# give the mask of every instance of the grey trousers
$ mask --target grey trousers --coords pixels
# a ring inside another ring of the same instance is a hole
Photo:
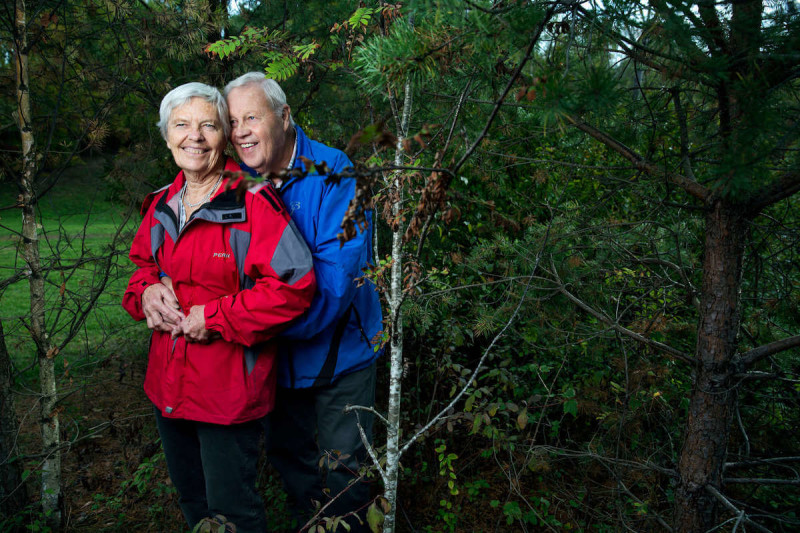
[[[205,517],[221,514],[236,525],[238,533],[264,533],[266,529],[266,516],[263,502],[256,489],[257,465],[260,450],[259,442],[263,429],[263,419],[228,426],[177,419],[166,418],[156,409],[156,418],[171,480],[179,493],[179,504],[190,529]]]
[[[362,480],[352,483],[359,476],[359,468],[370,461],[358,431],[355,412],[344,414],[343,409],[347,404],[373,407],[375,396],[376,369],[374,364],[367,368],[344,376],[329,386],[300,389],[278,388],[275,410],[266,417],[267,452],[270,462],[278,470],[288,496],[290,512],[299,529],[315,514],[315,501],[324,506],[334,497],[339,496],[325,512],[324,516],[341,516],[356,510],[365,523],[366,508],[371,498],[371,481]],[[362,427],[372,443],[373,415],[360,410],[359,415]],[[352,531],[369,531],[351,517],[348,521]]]

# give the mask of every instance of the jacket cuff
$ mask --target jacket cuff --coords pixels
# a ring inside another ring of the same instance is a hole
[[[220,299],[215,299],[205,304],[204,311],[204,316],[206,329],[221,332],[222,330],[220,307],[221,301]]]
[[[143,320],[145,316],[142,303],[143,294],[146,288],[153,284],[160,283],[158,277],[151,278],[149,275],[130,284],[127,289],[123,297],[123,306],[135,320]]]

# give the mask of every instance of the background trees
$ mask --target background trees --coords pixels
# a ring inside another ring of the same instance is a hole
[[[388,288],[391,265],[402,265],[398,312],[403,328],[398,447],[426,429],[400,459],[396,530],[651,530],[698,531],[742,529],[788,531],[797,527],[798,324],[797,95],[799,20],[795,3],[617,2],[610,3],[454,2],[439,0],[402,3],[240,3],[238,11],[190,3],[107,3],[67,15],[67,3],[46,4],[33,15],[31,56],[42,60],[31,84],[33,106],[97,119],[100,126],[69,130],[80,119],[39,121],[37,136],[71,142],[67,166],[79,155],[116,153],[102,171],[156,188],[168,175],[155,129],[141,125],[167,88],[192,79],[220,82],[262,66],[284,83],[297,121],[314,137],[350,150],[364,177],[371,177],[380,223],[375,277]],[[59,70],[48,47],[67,41],[82,45]],[[89,24],[90,31],[58,41],[64,18]],[[217,33],[229,39],[212,60],[201,53]],[[4,160],[5,180],[20,168],[17,154]],[[93,38],[101,27],[113,27],[114,40]],[[106,144],[90,144],[91,132],[105,131]],[[385,432],[378,433],[376,456],[385,456]],[[11,351],[19,384],[21,354]],[[402,251],[391,250],[392,235],[402,238]],[[0,104],[10,110],[14,101],[8,93]],[[3,128],[3,143],[19,147]]]
[[[407,23],[382,17],[382,30],[362,39],[352,64],[367,91],[387,87],[389,97],[407,81],[413,90],[431,98],[412,114],[417,127],[430,135],[407,164],[435,168],[408,213],[410,252],[429,259],[417,268],[441,268],[441,263],[417,247],[433,224],[446,222],[448,217],[436,215],[451,195],[462,192],[452,178],[484,165],[471,167],[478,154],[514,164],[525,155],[513,146],[523,138],[522,151],[537,146],[600,143],[575,149],[570,158],[600,163],[574,181],[579,190],[565,190],[557,205],[545,198],[547,230],[561,217],[551,211],[574,202],[583,209],[562,212],[569,231],[554,234],[555,249],[540,235],[528,259],[536,269],[541,252],[549,259],[536,288],[556,292],[580,312],[571,329],[602,336],[601,326],[625,338],[617,339],[629,382],[627,350],[665,354],[664,380],[654,379],[653,398],[664,398],[660,390],[679,374],[689,402],[671,434],[672,449],[661,449],[645,470],[662,473],[666,499],[674,499],[673,513],[653,513],[655,521],[682,531],[709,530],[719,524],[719,509],[736,512],[736,520],[753,525],[752,514],[770,516],[764,520],[780,524],[794,519],[782,511],[771,513],[728,495],[743,478],[726,483],[725,468],[753,464],[728,455],[739,393],[764,380],[781,382],[782,374],[795,368],[796,358],[785,351],[799,345],[796,330],[778,327],[741,343],[745,257],[759,263],[758,253],[747,248],[752,226],[764,210],[790,200],[800,184],[794,153],[797,125],[783,113],[795,107],[797,18],[792,6],[768,11],[758,2],[721,5],[667,3],[650,6],[620,2],[608,7],[564,4],[550,13],[535,5],[473,5],[471,10],[444,3],[411,3]],[[450,146],[451,134],[470,113],[481,118],[464,128],[463,149]],[[358,34],[368,12],[363,7],[344,24]],[[530,138],[533,123],[558,135],[542,143]],[[758,459],[761,465],[794,462],[792,457],[774,458],[763,448]],[[648,505],[621,479],[618,489],[640,507]],[[576,412],[574,385],[564,389],[564,408]],[[479,106],[459,106],[465,95],[485,98],[484,114]],[[496,185],[513,172],[493,166],[490,185]],[[519,107],[506,114],[504,107],[512,84]],[[592,212],[593,192],[604,200],[602,217]],[[416,280],[425,277],[411,268],[409,290],[419,291]],[[574,241],[576,232],[595,237],[591,242]],[[747,424],[739,417],[739,428],[749,443]],[[496,214],[497,219],[514,227],[515,219]],[[502,200],[513,202],[513,195],[504,187]],[[541,39],[540,24],[546,24],[549,33]],[[769,358],[769,371],[756,369]],[[641,346],[624,348],[630,338]],[[516,424],[525,427],[527,413]],[[794,483],[774,478],[768,483]],[[431,131],[424,123],[441,124]],[[563,130],[570,126],[584,135]]]
[[[603,112],[588,108],[586,100],[560,107],[567,122],[630,162],[644,177],[666,182],[669,196],[700,209],[703,247],[693,274],[697,281],[697,338],[691,352],[672,352],[673,347],[656,347],[692,369],[692,383],[682,445],[677,463],[674,528],[679,531],[706,531],[719,524],[719,508],[740,513],[739,519],[749,523],[750,513],[727,498],[726,464],[739,393],[792,369],[792,356],[783,352],[800,344],[796,331],[768,327],[761,337],[742,338],[742,291],[748,300],[758,299],[745,289],[743,280],[745,257],[758,261],[758,253],[748,248],[752,230],[762,212],[794,195],[800,187],[800,177],[790,147],[797,142],[794,124],[784,119],[783,111],[794,106],[796,60],[797,17],[790,16],[791,8],[767,11],[759,1],[717,6],[707,4],[659,3],[642,10],[637,4],[581,12],[574,22],[584,34],[596,33],[599,42],[609,39],[614,51],[625,57],[622,64],[636,70],[633,102],[627,98],[620,99],[636,120],[609,121]],[[597,101],[597,96],[624,88],[595,65],[576,84],[583,94]],[[583,47],[575,40],[577,55],[584,65],[591,56],[591,44]],[[756,452],[760,460],[772,459],[768,448]],[[582,305],[562,284],[561,292]],[[632,16],[619,17],[619,9],[629,9]],[[759,362],[769,359],[768,368],[761,370]],[[744,424],[739,427],[746,437],[748,429]],[[658,254],[675,264],[669,254]]]
[[[20,525],[14,517],[27,503],[24,481],[32,471],[37,473],[41,523],[48,528],[58,528],[64,521],[63,485],[61,459],[63,451],[85,437],[80,430],[68,433],[60,422],[69,398],[86,384],[75,386],[69,364],[78,360],[92,366],[109,357],[107,343],[119,316],[109,319],[101,307],[118,304],[118,297],[107,291],[126,274],[119,270],[120,256],[127,254],[130,236],[124,233],[132,208],[125,198],[136,197],[137,183],[158,174],[158,165],[142,164],[142,156],[152,159],[153,151],[138,144],[149,141],[154,133],[143,127],[137,111],[149,114],[169,84],[170,64],[162,60],[162,51],[184,59],[180,66],[204,62],[201,46],[215,21],[205,5],[184,4],[182,18],[176,19],[171,5],[127,2],[18,1],[5,4],[0,13],[4,110],[2,168],[4,212],[21,211],[21,225],[11,217],[4,217],[3,271],[4,317],[7,326],[2,332],[2,437],[3,487],[0,504],[11,521],[2,526]],[[36,405],[40,453],[17,446],[24,428],[18,426],[10,389],[31,368],[38,369]],[[104,176],[115,180],[109,193],[116,202],[109,205],[96,191]],[[67,179],[72,193],[47,196]],[[180,34],[184,48],[169,43],[176,33]],[[29,287],[27,297],[18,289],[23,280]],[[192,25],[192,31],[180,31],[179,25]],[[122,165],[114,172],[114,155]],[[96,173],[86,180],[82,173]],[[28,342],[18,339],[22,331]]]

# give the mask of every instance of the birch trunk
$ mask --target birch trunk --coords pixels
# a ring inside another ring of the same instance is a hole
[[[56,354],[47,337],[45,326],[45,310],[44,279],[38,247],[38,231],[35,214],[36,202],[34,183],[36,172],[36,155],[32,121],[28,73],[28,55],[26,9],[25,0],[17,0],[15,4],[15,26],[18,44],[15,50],[17,102],[17,119],[21,137],[23,164],[19,180],[19,188],[21,192],[22,224],[22,254],[27,266],[30,292],[30,331],[37,350],[41,396],[40,414],[43,455],[41,485],[41,509],[51,527],[59,528],[61,521],[60,503],[61,499],[61,453],[59,449],[60,439],[54,360]]]
[[[396,524],[397,493],[401,450],[400,432],[401,412],[401,391],[403,368],[403,317],[401,307],[403,296],[402,271],[402,253],[404,229],[402,222],[403,198],[402,182],[399,171],[394,174],[393,187],[396,194],[392,210],[393,219],[391,280],[389,302],[391,330],[390,345],[390,386],[387,414],[388,419],[386,462],[384,481],[385,485],[384,494],[390,508],[384,519],[383,533],[394,533]],[[399,128],[395,159],[395,165],[400,166],[404,157],[403,141],[406,135],[411,112],[412,100],[410,83],[406,82],[403,108]]]

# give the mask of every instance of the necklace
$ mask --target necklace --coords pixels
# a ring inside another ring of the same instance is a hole
[[[191,203],[185,199],[185,194],[188,182],[185,183],[183,188],[181,191],[181,199],[187,207],[193,208],[201,205],[207,202],[215,191],[221,182],[222,178],[222,173],[221,173],[213,188],[197,203]]]

